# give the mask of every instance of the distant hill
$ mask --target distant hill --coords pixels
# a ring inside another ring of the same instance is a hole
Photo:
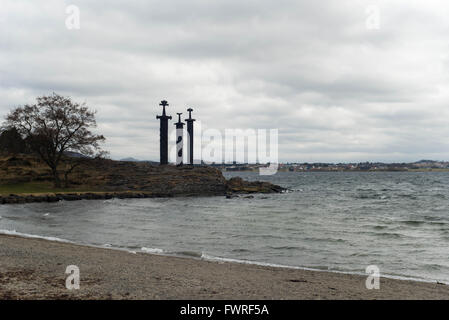
[[[119,161],[135,162],[137,162],[141,161],[132,157],[128,157],[126,158],[120,159]]]
[[[77,152],[67,151],[65,151],[64,154],[65,155],[69,157],[76,158],[87,158],[85,159],[89,158],[89,157]]]
[[[141,160],[131,157],[126,157],[128,158],[123,158],[118,161],[129,162],[139,162],[144,163],[151,164],[155,165],[160,163],[159,162],[148,160]]]
[[[426,160],[424,159],[422,160],[414,162],[418,164],[419,163],[435,163],[438,161],[432,160]]]

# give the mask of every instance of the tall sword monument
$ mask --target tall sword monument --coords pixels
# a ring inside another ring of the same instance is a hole
[[[184,124],[185,123],[181,122],[181,117],[182,113],[177,113],[178,117],[178,121],[179,122],[175,123],[176,127],[176,165],[179,166],[183,165],[183,130]]]
[[[189,118],[184,120],[187,122],[187,134],[188,138],[187,151],[187,163],[191,165],[195,164],[194,163],[194,132],[193,123],[196,119],[192,119],[191,112],[194,110],[191,108],[186,109],[189,113]]]
[[[159,115],[155,118],[160,119],[160,165],[164,165],[168,164],[168,120],[170,120],[173,118],[171,116],[167,116],[166,113],[165,107],[169,105],[166,100],[163,100],[159,105],[163,107],[163,111],[161,116],[159,116]]]

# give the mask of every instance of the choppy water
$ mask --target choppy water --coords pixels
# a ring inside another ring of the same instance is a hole
[[[187,255],[206,258],[212,257],[345,272],[364,273],[366,267],[373,264],[379,267],[382,274],[434,281],[449,282],[449,173],[405,173],[401,172],[349,173],[279,173],[274,176],[259,176],[255,173],[224,173],[228,177],[238,175],[250,180],[267,180],[294,190],[285,194],[257,195],[252,199],[215,197],[155,199],[97,200],[0,206],[0,230],[65,239],[78,243],[120,248],[137,251]]]

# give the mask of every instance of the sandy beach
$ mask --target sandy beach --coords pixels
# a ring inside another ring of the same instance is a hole
[[[435,283],[428,283],[381,278],[379,290],[367,290],[365,286],[366,277],[353,275],[223,262],[214,262],[187,258],[138,253],[76,245],[38,239],[33,239],[7,235],[0,235],[0,299],[449,299],[449,286]],[[66,276],[65,271],[68,265],[77,265],[80,270],[80,290],[70,290],[65,287]]]

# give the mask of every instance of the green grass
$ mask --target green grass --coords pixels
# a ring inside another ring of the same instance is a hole
[[[85,187],[67,188],[54,188],[52,183],[48,182],[31,182],[27,183],[7,184],[0,185],[0,194],[23,194],[46,193],[54,193],[75,192],[93,192],[99,190],[93,190]]]

